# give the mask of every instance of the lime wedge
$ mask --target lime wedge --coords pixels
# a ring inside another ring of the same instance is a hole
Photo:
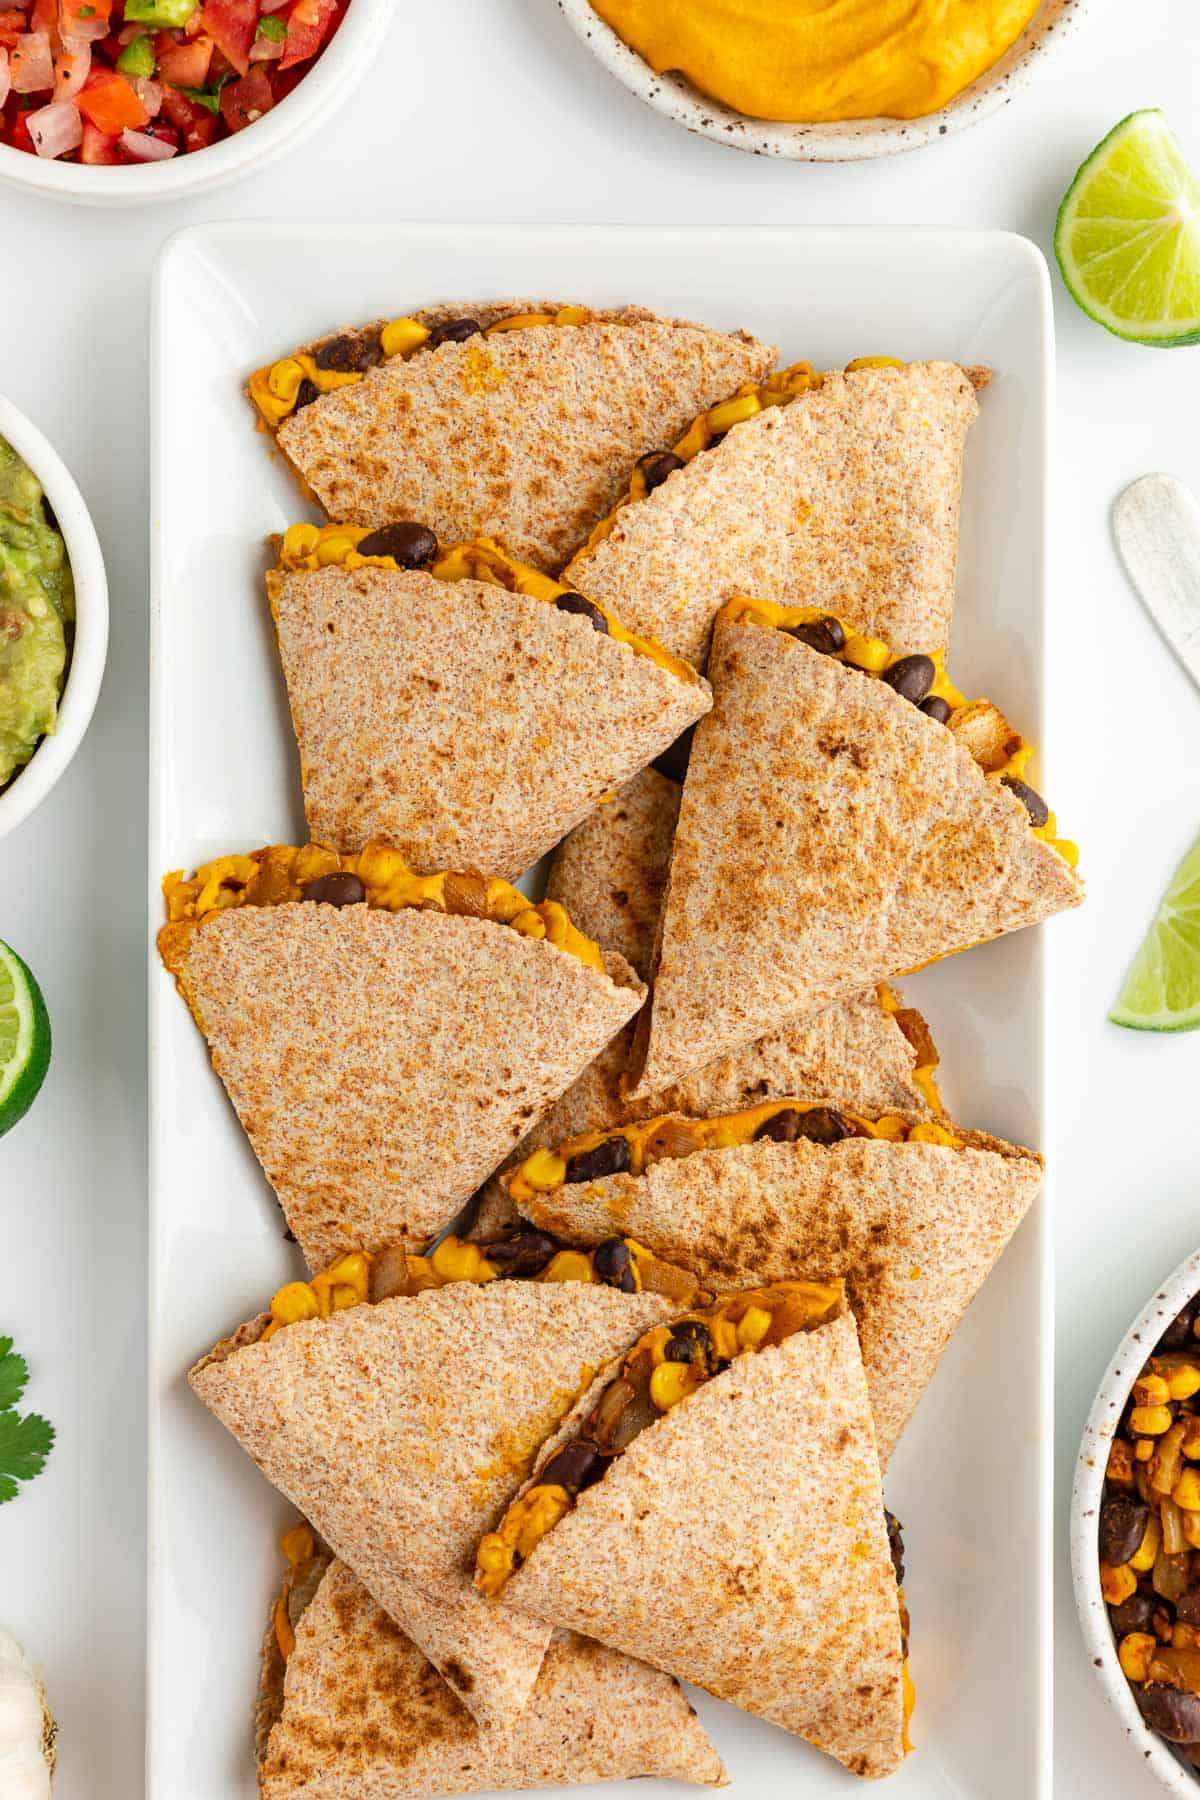
[[[41,1088],[51,1056],[51,1028],[43,996],[31,972],[13,950],[0,940],[0,1137],[10,1130],[29,1109]]]
[[[1108,1017],[1115,1023],[1135,1029],[1153,1031],[1183,1031],[1200,1027],[1200,840],[1196,842],[1178,868],[1129,971],[1123,989]]]
[[[1132,113],[1115,127],[1080,167],[1058,211],[1054,245],[1065,284],[1078,305],[1092,318],[1118,336],[1146,345],[1170,347],[1200,342],[1200,182],[1190,170],[1161,110],[1153,109]]]

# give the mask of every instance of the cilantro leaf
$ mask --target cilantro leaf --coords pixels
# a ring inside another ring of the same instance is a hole
[[[0,1337],[0,1408],[14,1408],[21,1398],[29,1378],[28,1367],[23,1357],[13,1354],[13,1340],[9,1337]]]
[[[232,72],[227,72],[220,77],[211,89],[183,86],[178,87],[177,91],[206,108],[215,116],[220,111],[220,93],[225,84],[235,78]]]
[[[29,1481],[41,1473],[55,1440],[55,1429],[43,1416],[33,1413],[22,1417],[11,1409],[0,1411],[0,1504],[16,1497],[18,1481]]]

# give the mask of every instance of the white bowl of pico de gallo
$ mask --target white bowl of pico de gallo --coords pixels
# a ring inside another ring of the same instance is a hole
[[[265,161],[311,130],[347,94],[373,58],[389,24],[396,0],[0,0],[0,180],[78,203],[119,204],[173,198],[220,184]]]

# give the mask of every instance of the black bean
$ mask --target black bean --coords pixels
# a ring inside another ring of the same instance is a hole
[[[606,618],[600,608],[582,595],[572,591],[566,591],[556,596],[554,603],[557,609],[566,613],[578,615],[588,618],[595,630],[603,634],[608,635],[608,626]]]
[[[667,778],[682,784],[687,774],[695,729],[694,725],[688,727],[660,756],[655,759],[652,766]]]
[[[566,1165],[565,1182],[569,1184],[595,1179],[628,1170],[631,1163],[631,1150],[628,1138],[619,1135],[606,1138],[591,1150],[580,1152],[569,1158]]]
[[[381,360],[382,353],[377,336],[364,332],[341,334],[320,347],[314,354],[314,362],[319,369],[344,373],[363,372]]]
[[[593,1267],[601,1282],[627,1292],[637,1292],[637,1284],[630,1251],[626,1242],[617,1236],[600,1243],[593,1252]]]
[[[945,700],[939,696],[930,696],[920,702],[919,710],[942,725],[948,722],[951,715],[951,708]]]
[[[412,521],[398,521],[371,532],[359,542],[357,549],[359,554],[366,556],[392,557],[401,569],[418,569],[427,567],[436,559],[439,549],[438,537],[430,528]]]
[[[890,1553],[898,1586],[903,1585],[905,1574],[905,1554],[901,1524],[894,1514],[885,1510],[885,1515]]]
[[[1195,1588],[1180,1596],[1175,1605],[1176,1617],[1180,1622],[1195,1626],[1200,1624],[1200,1588]]]
[[[558,1241],[550,1234],[531,1228],[518,1231],[506,1238],[481,1246],[486,1259],[500,1270],[502,1277],[530,1276],[539,1273],[547,1266],[559,1249]]]
[[[594,1483],[604,1472],[604,1459],[596,1446],[582,1438],[576,1438],[559,1450],[544,1467],[538,1478],[539,1484],[558,1485],[575,1495]]]
[[[1172,1351],[1184,1348],[1192,1341],[1197,1308],[1200,1303],[1200,1295],[1192,1297],[1170,1323],[1160,1338],[1156,1347],[1159,1351]]]
[[[702,1320],[686,1319],[676,1324],[664,1350],[664,1359],[673,1362],[694,1364],[712,1372],[716,1364],[715,1350],[708,1326]]]
[[[1158,1683],[1151,1683],[1135,1690],[1135,1696],[1146,1723],[1170,1742],[1191,1744],[1200,1739],[1200,1696]]]
[[[882,680],[901,696],[914,704],[918,704],[925,699],[936,677],[936,668],[931,658],[922,654],[911,654],[901,658],[882,673]]]
[[[1110,1622],[1114,1633],[1119,1639],[1134,1631],[1146,1632],[1150,1630],[1155,1604],[1152,1596],[1137,1592],[1118,1605],[1109,1609]]]
[[[652,491],[663,484],[672,473],[684,466],[683,460],[672,451],[660,451],[641,458],[637,466],[641,472],[648,491]]]
[[[783,1143],[791,1143],[803,1138],[821,1144],[832,1144],[854,1135],[852,1128],[840,1114],[831,1108],[814,1107],[804,1111],[792,1108],[786,1108],[770,1117],[755,1134],[755,1141],[766,1140]]]
[[[1115,1494],[1105,1500],[1100,1513],[1098,1536],[1099,1554],[1102,1561],[1114,1566],[1123,1565],[1134,1555],[1142,1541],[1149,1517],[1149,1507],[1131,1495]]]
[[[363,903],[366,899],[366,887],[358,875],[344,871],[338,871],[309,881],[303,885],[301,891],[303,900],[328,904],[338,907]]]
[[[306,377],[300,381],[293,407],[293,412],[298,411],[311,404],[319,398],[319,390],[310,378]]]
[[[472,317],[461,317],[444,322],[433,329],[422,348],[433,349],[447,342],[460,343],[481,332],[483,326]]]
[[[836,654],[845,647],[845,632],[839,620],[830,614],[821,618],[789,628],[787,633],[821,654]]]
[[[1047,824],[1049,817],[1049,810],[1045,802],[1039,794],[1027,784],[1016,776],[1003,776],[1001,785],[1009,789],[1024,805],[1034,826],[1039,828]]]

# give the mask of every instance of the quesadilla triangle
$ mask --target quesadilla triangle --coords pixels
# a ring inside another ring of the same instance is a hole
[[[901,1763],[906,1745],[906,1619],[899,1587],[900,1549],[894,1563],[862,1360],[840,1285],[785,1281],[750,1290],[647,1333],[593,1388],[547,1445],[533,1479],[478,1548],[476,1585],[539,1618],[593,1637],[799,1734],[859,1775],[884,1776]]]
[[[761,380],[775,362],[775,350],[742,332],[724,333],[632,306],[607,310],[524,300],[437,306],[325,336],[251,375],[246,392],[293,469],[330,517],[365,526],[420,518],[445,541],[494,535],[515,555],[543,569],[559,569],[622,494],[636,460],[687,428],[689,420],[743,382]]]
[[[311,844],[275,847],[212,861],[188,881],[178,872],[164,878],[168,922],[158,934],[159,951],[208,1042],[211,1058],[311,1268],[350,1246],[374,1249],[404,1238],[421,1244],[437,1232],[639,1006],[645,990],[621,957],[605,957],[555,903],[534,904],[506,882],[464,873],[415,876],[398,853],[373,845],[348,858]]]
[[[316,1580],[290,1586],[296,1623],[286,1625],[281,1648],[274,1613],[264,1642],[257,1720],[258,1777],[261,1800],[425,1800],[474,1792],[571,1785],[651,1775],[717,1787],[728,1780],[722,1761],[677,1683],[658,1671],[568,1633],[555,1633],[527,1707],[515,1727],[484,1729],[474,1722],[420,1651],[378,1607],[344,1563],[331,1561]]]
[[[659,1092],[713,1057],[881,981],[1054,915],[1084,899],[1075,846],[1058,838],[1055,817],[1024,777],[1032,749],[988,701],[966,702],[934,657],[895,656],[882,640],[861,638],[828,613],[738,599],[717,618],[710,669],[715,708],[697,727],[673,851],[651,1002],[641,1015],[629,1084],[632,1099]]]
[[[883,636],[902,651],[937,652],[948,643],[955,596],[960,496],[966,435],[978,412],[976,393],[990,374],[945,362],[903,364],[892,358],[863,358],[840,373],[816,374],[805,362],[773,374],[758,388],[751,384],[695,422],[673,449],[665,432],[660,455],[646,459],[635,473],[624,501],[597,529],[563,576],[594,598],[615,607],[626,622],[703,668],[714,616],[735,593],[752,592],[782,603],[820,605],[865,634]]]
[[[434,535],[420,525],[404,522],[372,531],[359,527],[295,525],[280,540],[280,567],[268,574],[267,585],[299,748],[308,828],[313,838],[340,851],[357,851],[372,839],[394,845],[419,872],[453,868],[514,878],[528,869],[590,811],[710,707],[712,695],[690,666],[624,629],[615,617],[486,540],[441,550]]]
[[[706,1289],[726,1293],[760,1280],[841,1278],[858,1325],[881,1460],[885,1466],[944,1349],[1039,1191],[1044,1167],[1038,1154],[987,1135],[929,1121],[909,1124],[897,1116],[865,1117],[848,1108],[780,1098],[715,1118],[667,1117],[576,1137],[552,1150],[540,1150],[504,1177],[515,1210],[532,1226],[576,1243],[598,1243],[620,1233],[667,1262],[682,1260]]]
[[[482,1247],[447,1239],[429,1258],[417,1258],[398,1245],[376,1255],[350,1251],[310,1281],[285,1284],[265,1311],[224,1341],[189,1373],[191,1387],[274,1484],[303,1512],[333,1551],[354,1569],[380,1605],[421,1645],[481,1725],[512,1723],[527,1702],[548,1635],[485,1604],[470,1584],[475,1545],[516,1492],[542,1442],[600,1368],[650,1325],[668,1320],[695,1298],[696,1282],[620,1239],[587,1254],[528,1231],[503,1245]]]

